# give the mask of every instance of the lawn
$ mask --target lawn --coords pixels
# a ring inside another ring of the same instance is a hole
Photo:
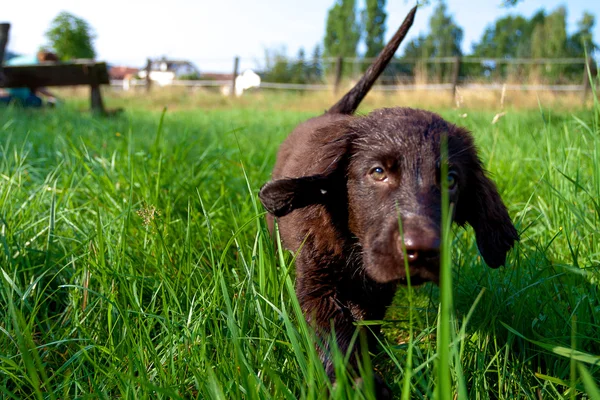
[[[321,112],[322,108],[283,109],[262,96],[255,100],[227,101],[209,109],[176,107],[164,113],[143,101],[122,102],[127,110],[120,116],[104,120],[78,111],[76,102],[45,112],[0,108],[0,397],[17,399],[116,398],[183,398],[262,399],[371,398],[368,372],[362,387],[350,385],[340,357],[338,386],[330,387],[314,349],[312,333],[303,321],[293,290],[293,255],[276,251],[269,237],[257,192],[270,175],[278,145],[298,122]],[[445,118],[472,130],[485,164],[496,184],[522,237],[503,268],[494,271],[485,266],[478,253],[471,228],[454,228],[451,233],[453,314],[449,315],[450,344],[440,349],[438,333],[440,290],[435,284],[400,290],[385,320],[380,352],[372,356],[371,363],[399,398],[433,398],[437,387],[439,398],[504,399],[600,398],[600,106],[585,110],[547,109],[541,101],[539,109],[520,111],[511,109],[493,125],[494,111],[436,108]],[[439,379],[445,369],[452,376],[450,386]],[[438,365],[439,355],[448,354],[449,365]]]

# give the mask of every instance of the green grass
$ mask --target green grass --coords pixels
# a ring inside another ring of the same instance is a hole
[[[340,382],[334,389],[327,381],[293,292],[293,255],[277,252],[269,238],[256,192],[269,177],[278,145],[297,123],[314,114],[249,108],[167,112],[145,111],[134,107],[116,119],[95,118],[69,108],[41,112],[0,108],[0,398],[220,398],[224,399],[371,398],[368,372],[363,387],[355,388],[345,376],[343,356],[339,357]],[[370,361],[399,398],[441,398],[506,399],[599,398],[600,371],[600,110],[562,113],[543,109],[536,112],[511,112],[492,126],[493,113],[470,111],[465,119],[455,110],[442,111],[443,117],[472,129],[483,158],[508,207],[522,238],[503,269],[487,269],[477,252],[471,229],[454,228],[449,234],[453,285],[449,294],[430,284],[410,290],[401,287],[386,319],[381,351]],[[438,338],[438,321],[444,321],[444,338]]]

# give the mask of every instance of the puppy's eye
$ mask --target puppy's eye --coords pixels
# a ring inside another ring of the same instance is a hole
[[[369,173],[372,178],[377,181],[383,181],[387,179],[387,175],[385,171],[382,167],[374,167]]]
[[[457,173],[453,171],[449,171],[447,177],[448,190],[451,191],[455,189],[457,185],[458,181],[458,177]]]

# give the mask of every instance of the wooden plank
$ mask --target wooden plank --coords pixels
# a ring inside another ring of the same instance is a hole
[[[8,23],[0,23],[0,67],[2,64],[4,59],[5,51],[9,36],[10,24]]]
[[[102,72],[102,67],[95,65],[90,68],[90,93],[91,107],[91,111],[96,113],[100,115],[106,115],[106,112],[102,98],[101,93],[99,82],[99,78]]]
[[[2,64],[4,59],[5,51],[8,40],[10,28],[10,24],[6,23],[0,23],[0,86],[4,80],[5,81]]]
[[[146,69],[145,67],[146,74],[145,78],[146,84],[146,91],[148,92],[150,91],[152,82],[150,78],[152,62],[150,58],[148,58],[147,60]]]
[[[230,96],[235,96],[236,88],[236,79],[239,73],[239,56],[236,56],[234,59],[233,77],[232,79]]]
[[[32,88],[54,86],[62,86],[89,85],[92,80],[92,73],[96,74],[94,81],[98,84],[109,84],[109,78],[106,63],[102,62],[98,63],[94,62],[78,62],[76,63],[44,63],[28,66],[7,66],[3,68],[5,77],[5,81],[0,83],[0,87],[27,87]]]
[[[97,85],[92,85],[90,94],[91,98],[91,109],[92,111],[102,115],[105,115],[106,113],[101,95],[100,87]]]

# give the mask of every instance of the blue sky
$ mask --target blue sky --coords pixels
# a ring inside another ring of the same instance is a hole
[[[295,55],[302,45],[308,52],[323,39],[327,12],[335,0],[197,0],[105,0],[97,2],[74,0],[31,0],[11,3],[9,7],[3,8],[0,22],[11,22],[11,34],[8,46],[9,50],[23,54],[34,53],[45,41],[44,33],[48,28],[52,19],[61,11],[68,11],[88,21],[98,35],[95,44],[99,59],[118,64],[141,66],[147,57],[165,56],[192,60],[204,71],[229,70],[235,55],[242,57],[242,68],[251,67],[264,58],[265,49],[286,48],[288,55]],[[517,7],[504,8],[500,6],[501,0],[447,0],[448,8],[464,31],[463,50],[470,51],[472,43],[480,38],[486,26],[502,15],[519,13],[528,17],[541,8],[551,11],[563,4],[567,5],[568,32],[573,31],[584,10],[592,13],[597,21],[594,32],[594,40],[600,43],[600,0],[522,0]],[[390,37],[415,1],[387,0],[387,26],[386,37]],[[408,38],[427,31],[428,22],[437,0],[431,0],[429,5],[420,9]],[[358,0],[359,8],[363,7],[364,0]]]

